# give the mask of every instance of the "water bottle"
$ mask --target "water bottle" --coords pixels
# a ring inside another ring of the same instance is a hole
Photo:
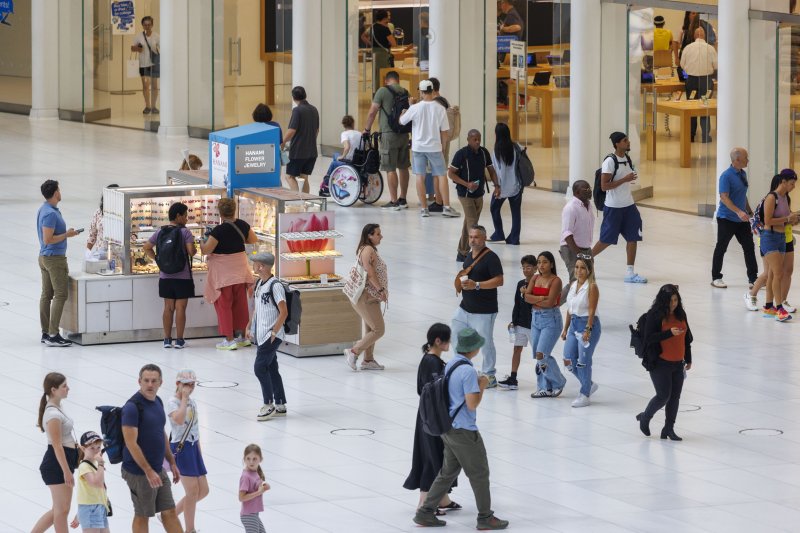
[[[510,343],[514,344],[516,341],[516,328],[513,324],[508,326],[509,339]]]
[[[578,341],[578,342],[582,344],[584,348],[588,348],[590,346],[590,342],[584,342],[583,339],[583,332],[581,331],[575,331],[574,334]]]

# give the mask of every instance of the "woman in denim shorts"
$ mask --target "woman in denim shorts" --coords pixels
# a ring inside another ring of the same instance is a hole
[[[788,311],[783,307],[781,298],[784,268],[783,264],[786,247],[786,240],[785,225],[797,223],[798,218],[797,214],[792,213],[789,206],[788,195],[794,188],[797,180],[796,174],[783,173],[773,177],[773,184],[778,183],[763,201],[763,222],[764,226],[760,233],[760,250],[770,271],[767,283],[771,285],[773,297],[779,301],[774,306],[776,320],[782,322],[792,319]],[[765,306],[765,314],[772,314],[769,310],[774,307],[772,302],[767,302]]]
[[[566,379],[561,372],[555,358],[551,355],[554,347],[562,331],[563,321],[559,308],[562,283],[556,274],[556,264],[552,253],[545,251],[540,254],[537,259],[538,274],[531,279],[524,297],[526,302],[532,304],[531,340],[536,366],[537,383],[538,387],[537,391],[531,394],[531,398],[556,397],[560,395],[566,383]]]

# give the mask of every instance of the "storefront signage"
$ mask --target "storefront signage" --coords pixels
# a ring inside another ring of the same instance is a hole
[[[236,145],[235,150],[235,174],[252,174],[259,173],[274,172],[275,168],[275,144],[247,144],[245,145]]]
[[[228,145],[220,142],[211,142],[211,157],[212,161],[211,168],[211,183],[215,186],[227,187],[228,177],[228,167],[229,163],[228,150]]]
[[[120,0],[111,2],[111,13],[112,31],[114,35],[131,35],[135,33],[135,15],[134,2],[131,0]]]
[[[515,40],[510,42],[510,78],[517,80],[527,80],[527,60],[526,43],[523,41]]]
[[[0,0],[0,24],[10,25],[7,21],[8,16],[13,13],[13,0]]]

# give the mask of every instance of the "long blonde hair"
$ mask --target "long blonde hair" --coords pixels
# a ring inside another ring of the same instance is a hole
[[[594,265],[591,259],[579,257],[576,260],[576,266],[578,261],[582,262],[586,268],[588,272],[587,280],[589,284],[589,287],[596,284],[596,280],[595,276]]]
[[[261,448],[256,444],[250,444],[244,449],[243,460],[251,453],[255,453],[263,462],[263,456]],[[265,476],[260,464],[257,468],[257,472],[261,480],[265,482]]]
[[[59,388],[66,380],[66,376],[57,372],[51,372],[46,375],[43,382],[43,386],[44,392],[40,400],[37,425],[44,434],[45,429],[43,426],[43,417],[49,397],[53,388]]]

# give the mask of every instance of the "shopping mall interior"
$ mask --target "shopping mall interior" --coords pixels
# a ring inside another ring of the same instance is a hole
[[[320,113],[320,156],[309,181],[315,193],[338,146],[342,115],[350,114],[360,130],[386,71],[394,69],[409,92],[430,75],[441,79],[441,94],[461,109],[462,129],[450,152],[465,144],[467,130],[477,128],[491,152],[496,123],[507,123],[536,168],[536,186],[523,191],[521,245],[491,244],[506,272],[494,334],[499,379],[510,371],[511,350],[507,330],[522,256],[550,250],[557,259],[565,194],[575,179],[593,180],[614,130],[627,131],[639,177],[635,193],[645,227],[635,267],[650,283],[625,284],[625,246],[612,246],[596,259],[603,333],[592,364],[599,389],[588,409],[570,408],[579,386],[571,373],[563,397],[531,399],[537,383],[530,348],[524,348],[519,391],[488,390],[476,412],[491,471],[492,509],[518,532],[790,532],[800,523],[800,435],[796,321],[778,324],[744,308],[747,278],[739,244],[732,242],[725,259],[726,290],[709,287],[718,178],[734,145],[750,150],[750,206],[766,194],[770,177],[785,167],[795,169],[800,121],[800,14],[790,0],[518,0],[512,3],[489,0],[133,0],[134,24],[123,29],[114,15],[117,2],[33,0],[0,12],[0,139],[5,156],[0,178],[6,185],[0,216],[9,242],[0,263],[0,352],[5,362],[0,371],[0,472],[0,530],[26,533],[52,502],[38,470],[47,440],[35,425],[43,375],[54,370],[66,374],[71,391],[64,405],[78,432],[100,429],[96,405],[120,405],[136,390],[139,367],[154,362],[165,371],[162,399],[173,394],[172,376],[183,367],[195,370],[201,383],[194,394],[211,494],[197,505],[197,531],[242,532],[237,495],[244,446],[258,442],[264,451],[264,469],[271,488],[264,496],[266,530],[307,532],[411,532],[418,493],[402,488],[410,467],[417,405],[417,369],[427,328],[435,322],[449,323],[459,302],[451,283],[461,266],[454,259],[463,219],[419,218],[412,185],[408,211],[390,211],[360,202],[349,208],[326,201],[337,231],[335,274],[348,273],[363,225],[378,222],[385,237],[378,250],[388,265],[390,304],[385,308],[386,331],[374,353],[386,370],[351,372],[341,355],[278,358],[287,392],[287,417],[256,422],[261,390],[253,374],[254,347],[224,353],[214,347],[219,338],[191,338],[185,351],[164,350],[160,341],[87,344],[57,350],[39,343],[40,274],[34,263],[38,248],[34,216],[42,200],[38,187],[47,178],[59,180],[66,227],[87,227],[106,186],[162,188],[189,151],[209,165],[209,134],[251,123],[254,106],[266,102],[285,131],[292,111],[291,87],[303,84]],[[634,417],[653,395],[653,385],[629,345],[629,329],[666,282],[678,285],[694,336],[692,369],[687,372],[676,429],[684,442],[658,439],[663,412],[653,419],[654,436],[644,438]],[[682,51],[698,26],[720,60],[707,93],[687,95],[680,65]],[[147,14],[160,38],[162,77],[149,90],[158,113],[146,113],[139,54],[131,49]],[[118,465],[111,466],[105,479],[114,508],[111,530],[128,531],[134,510]],[[462,474],[450,497],[465,507],[443,516],[449,532],[474,530],[476,507],[468,479]],[[390,10],[392,67],[381,65],[372,32],[376,10]],[[69,272],[86,276],[85,234],[68,241]],[[506,7],[511,4],[524,22],[516,33],[505,28]],[[689,132],[692,116],[710,125],[707,142]],[[102,302],[106,328],[113,328],[114,305]],[[506,47],[522,40],[524,64]],[[342,316],[331,314],[322,327],[334,332]],[[485,207],[479,222],[491,230],[492,218]],[[561,361],[563,341],[552,354]]]

